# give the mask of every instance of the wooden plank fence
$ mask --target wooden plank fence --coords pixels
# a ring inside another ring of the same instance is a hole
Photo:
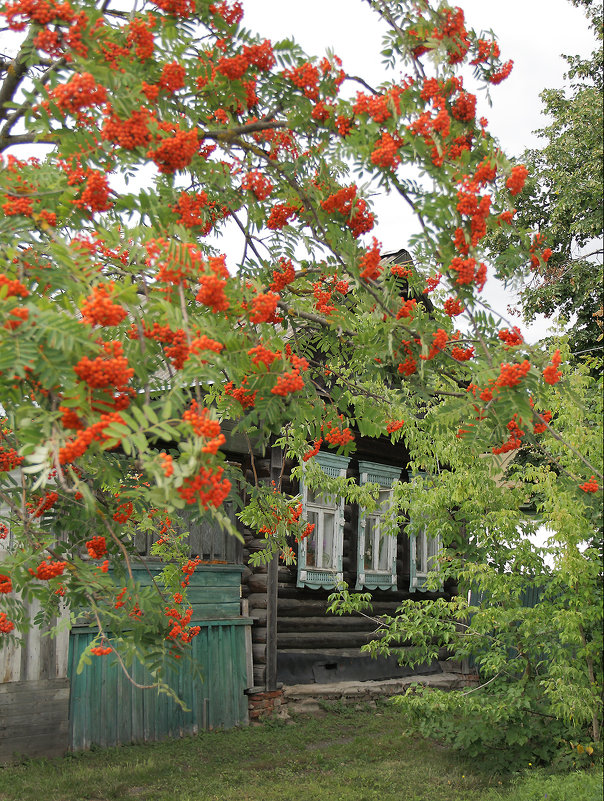
[[[184,664],[170,676],[172,686],[188,708],[185,712],[166,694],[136,688],[108,657],[95,657],[78,676],[77,667],[81,654],[94,637],[95,629],[82,625],[62,632],[54,640],[35,627],[23,637],[21,644],[9,644],[0,651],[0,763],[10,760],[16,754],[53,756],[69,750],[155,740],[195,733],[204,729],[227,728],[248,722],[246,689],[250,686],[249,646],[251,618],[241,615],[241,565],[200,564],[191,577],[188,593],[193,610],[191,625],[201,625],[201,632],[193,641],[193,656],[200,668],[202,680]],[[144,585],[150,583],[152,575],[161,569],[160,563],[133,566],[137,580]],[[140,664],[134,664],[133,677],[140,685],[153,683]],[[32,618],[39,609],[33,602],[29,607]]]

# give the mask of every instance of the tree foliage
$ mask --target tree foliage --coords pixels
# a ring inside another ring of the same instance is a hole
[[[542,93],[543,111],[552,121],[537,133],[545,142],[541,148],[526,151],[520,158],[530,169],[533,191],[519,198],[518,214],[523,223],[543,231],[553,254],[546,264],[535,264],[534,278],[522,292],[522,305],[525,316],[530,320],[539,313],[558,318],[565,324],[570,324],[570,350],[576,354],[593,353],[602,349],[603,313],[602,235],[603,229],[601,190],[604,180],[602,156],[603,129],[601,112],[603,97],[602,11],[599,5],[588,1],[574,3],[584,7],[598,45],[589,59],[567,55],[569,89],[547,89]]]

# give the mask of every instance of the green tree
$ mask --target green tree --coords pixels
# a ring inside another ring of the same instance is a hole
[[[589,59],[567,55],[569,89],[546,89],[541,95],[544,113],[551,119],[550,123],[536,133],[546,141],[543,147],[526,151],[519,159],[529,167],[533,191],[518,200],[518,217],[526,226],[542,232],[553,254],[547,263],[537,263],[533,279],[522,292],[522,309],[529,322],[539,313],[558,318],[569,326],[570,348],[573,354],[593,353],[602,348],[603,316],[602,186],[604,182],[602,105],[603,101],[603,34],[601,5],[590,0],[573,0],[575,5],[584,7],[598,46]]]

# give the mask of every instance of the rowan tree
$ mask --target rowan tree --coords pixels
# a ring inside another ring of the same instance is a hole
[[[241,2],[158,0],[136,8],[106,0],[18,0],[0,6],[16,54],[2,63],[0,148],[1,152],[0,387],[6,418],[0,454],[1,490],[13,543],[3,566],[3,634],[27,625],[19,598],[40,597],[48,618],[59,602],[92,615],[100,633],[91,653],[127,663],[136,655],[159,672],[163,656],[181,656],[196,631],[190,624],[185,585],[195,566],[180,535],[182,510],[193,509],[236,533],[221,507],[233,484],[245,479],[224,457],[224,420],[261,447],[276,442],[301,463],[322,445],[350,453],[356,435],[407,437],[410,445],[433,436],[433,452],[415,459],[421,469],[458,448],[472,455],[507,452],[532,439],[546,447],[563,439],[549,413],[554,384],[570,404],[574,391],[560,354],[529,347],[511,323],[486,307],[481,294],[486,281],[520,274],[550,257],[545,233],[515,223],[515,205],[525,186],[528,169],[507,159],[491,135],[474,87],[492,90],[512,71],[494,39],[471,31],[460,8],[427,3],[374,0],[370,4],[381,20],[393,78],[377,88],[349,75],[337,56],[309,57],[292,41],[272,42],[245,29]],[[249,501],[240,514],[266,536],[266,555],[292,559],[291,543],[306,534],[297,499],[257,484],[240,493]],[[410,244],[411,262],[384,261],[368,191],[373,184],[389,192],[392,203],[413,207],[422,231]],[[569,464],[557,477],[577,509],[591,509],[602,479],[596,452]],[[136,586],[130,570],[134,533],[152,530],[167,570],[151,591]],[[485,243],[487,232],[501,231],[515,258],[493,269]],[[220,249],[220,234],[241,236],[241,257],[227,259]]]

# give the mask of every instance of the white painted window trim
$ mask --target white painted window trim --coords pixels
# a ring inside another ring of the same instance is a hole
[[[374,534],[373,553],[373,560],[379,559],[379,545],[383,535],[381,530],[383,514],[378,511],[374,512],[366,512],[359,507],[357,546],[357,581],[354,589],[396,589],[397,583],[396,565],[397,543],[397,537],[393,535],[388,535],[387,550],[387,560],[388,568],[380,570],[376,568],[365,569],[365,524],[368,517],[374,519],[376,523]],[[359,460],[359,482],[361,486],[369,482],[378,483],[382,490],[389,490],[391,495],[393,482],[400,478],[401,468]]]
[[[343,581],[342,559],[344,527],[344,498],[335,498],[333,504],[327,505],[308,501],[308,488],[302,479],[300,488],[302,497],[303,510],[302,517],[306,519],[309,512],[315,512],[318,516],[318,520],[316,533],[318,545],[317,552],[322,553],[323,532],[323,521],[325,513],[334,514],[334,527],[332,545],[331,566],[327,568],[312,566],[307,566],[307,539],[302,540],[299,544],[298,557],[298,569],[297,586],[315,588],[333,588]],[[319,452],[312,460],[330,477],[345,477],[350,458],[330,453]]]

